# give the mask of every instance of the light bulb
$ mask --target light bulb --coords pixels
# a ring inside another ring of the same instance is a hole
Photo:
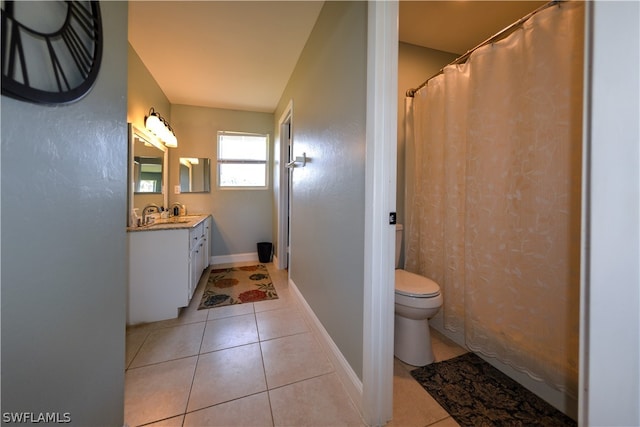
[[[160,127],[164,127],[161,122],[157,115],[153,112],[152,114],[148,116],[145,122],[145,125],[147,129],[156,134],[158,133],[158,128]]]

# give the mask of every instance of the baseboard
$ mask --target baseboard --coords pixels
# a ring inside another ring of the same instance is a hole
[[[476,353],[490,364],[547,402],[554,407],[575,420],[577,420],[578,412],[578,400],[565,393],[555,389],[543,382],[535,380],[523,373],[516,370],[510,366],[501,362],[494,358],[485,357],[482,354]],[[454,333],[445,329],[437,322],[432,325],[430,320],[430,325],[436,330],[461,346],[466,348],[463,335],[460,333]]]
[[[293,281],[289,278],[289,285],[295,298],[298,300],[303,310],[303,315],[311,327],[314,334],[319,341],[325,353],[334,367],[339,378],[352,401],[361,415],[363,414],[363,384],[344,357],[341,352],[307,302]]]
[[[244,253],[227,255],[217,256],[211,256],[210,260],[210,264],[214,265],[221,264],[240,262],[258,261],[259,260],[257,252],[251,252],[249,253]]]

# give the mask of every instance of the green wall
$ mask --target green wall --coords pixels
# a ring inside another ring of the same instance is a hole
[[[278,105],[274,117],[278,120],[291,99],[293,103],[293,155],[300,156],[304,151],[311,160],[304,168],[296,168],[293,173],[291,217],[291,252],[289,266],[290,277],[340,350],[356,374],[362,379],[363,353],[364,235],[365,180],[365,156],[367,44],[367,2],[326,2]]]
[[[100,2],[104,35],[102,64],[95,86],[83,99],[66,106],[42,106],[2,97],[2,180],[1,270],[2,413],[20,412],[69,414],[73,426],[123,426],[127,254],[126,235],[123,218],[126,207],[127,146],[127,31],[127,2]]]
[[[273,114],[180,105],[172,105],[171,114],[171,124],[179,139],[178,148],[170,149],[169,166],[169,203],[179,202],[186,205],[188,213],[210,213],[213,217],[212,242],[212,256],[224,256],[257,253],[256,243],[263,241],[271,241],[273,204],[272,199],[272,182],[267,189],[258,190],[242,189],[218,189],[216,179],[217,131],[230,131],[269,134],[271,159],[273,158],[273,134],[274,118]],[[174,187],[179,185],[179,157],[211,158],[211,193],[175,194]]]

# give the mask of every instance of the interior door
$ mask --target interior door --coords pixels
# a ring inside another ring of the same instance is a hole
[[[290,222],[292,199],[292,171],[286,165],[291,162],[293,154],[293,132],[292,105],[291,101],[279,120],[280,140],[279,149],[279,175],[278,180],[279,184],[278,199],[278,226],[276,252],[278,269],[288,269],[289,265],[290,251]]]

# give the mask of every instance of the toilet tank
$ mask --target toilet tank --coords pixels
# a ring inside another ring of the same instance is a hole
[[[398,264],[400,264],[400,256],[402,247],[402,243],[403,225],[401,224],[396,224],[396,237],[395,258],[395,265],[396,269],[402,267]]]

